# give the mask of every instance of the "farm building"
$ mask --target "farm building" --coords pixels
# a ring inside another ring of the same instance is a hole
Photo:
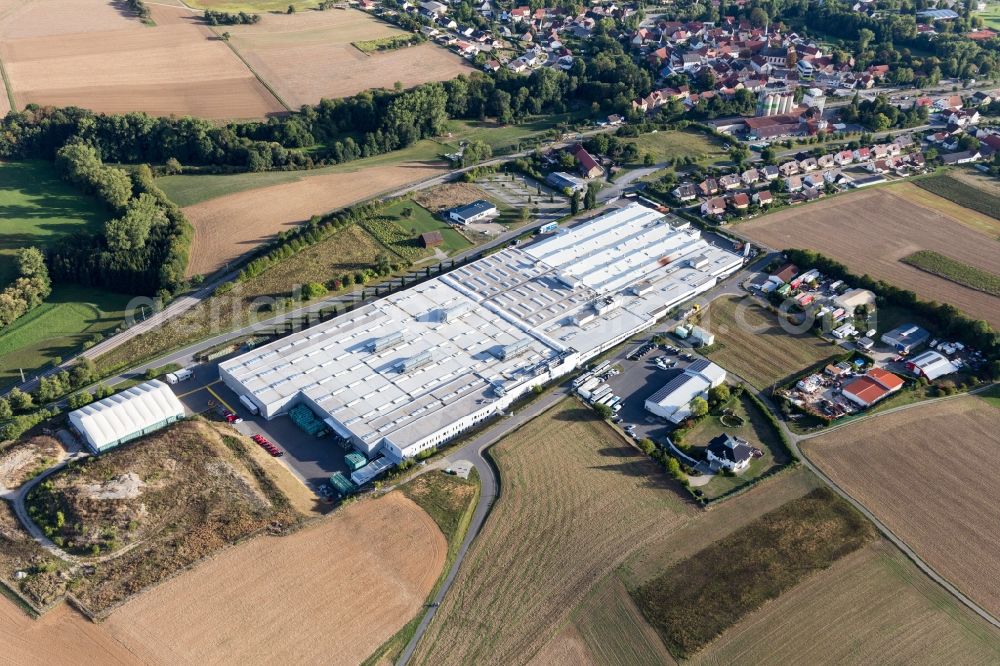
[[[742,265],[743,257],[703,240],[698,230],[672,222],[655,210],[636,203],[606,213],[566,231],[519,249],[510,247],[219,364],[220,377],[234,392],[258,406],[263,417],[271,419],[302,403],[373,462],[381,455],[393,463],[431,448],[504,411],[511,402],[533,388],[557,378],[652,325],[676,305],[708,289]],[[700,257],[697,269],[689,264],[689,257]],[[675,265],[674,271],[663,271],[665,260]],[[633,287],[648,282],[638,295]]]
[[[496,206],[488,201],[484,200],[478,200],[469,204],[455,208],[449,212],[449,219],[453,222],[460,224],[469,224],[482,221],[497,216],[498,212]]]
[[[83,437],[89,449],[97,454],[168,425],[184,417],[184,408],[168,385],[158,380],[152,380],[76,410],[69,414],[69,420],[74,429]]]
[[[875,294],[869,290],[861,289],[851,289],[834,298],[833,302],[836,307],[842,308],[849,313],[853,313],[857,307],[863,306],[871,308],[875,305],[876,299]]]
[[[718,435],[711,440],[706,448],[706,458],[710,464],[736,472],[741,471],[747,467],[752,460],[753,454],[751,447],[744,441],[724,433]]]
[[[690,404],[695,397],[706,398],[709,389],[721,385],[725,380],[727,372],[719,366],[704,359],[698,359],[690,364],[683,372],[675,377],[645,401],[645,409],[651,413],[679,424],[691,415]]]
[[[843,395],[861,407],[869,407],[901,389],[904,381],[892,373],[878,368],[873,368],[863,376],[853,380],[842,388]]]
[[[428,248],[436,247],[442,245],[444,241],[440,231],[428,231],[430,232],[425,232],[420,235],[420,240],[423,247]]]
[[[906,362],[906,368],[915,374],[926,378],[931,381],[941,377],[955,372],[958,370],[951,361],[937,351],[928,350]]]
[[[886,344],[892,347],[899,352],[908,353],[920,345],[927,341],[930,335],[926,330],[913,324],[904,324],[880,336],[881,341]]]

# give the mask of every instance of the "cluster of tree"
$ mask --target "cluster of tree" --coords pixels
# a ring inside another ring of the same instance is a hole
[[[204,20],[211,25],[251,25],[260,22],[260,15],[256,14],[251,14],[241,11],[237,13],[232,13],[207,9],[204,12]]]
[[[125,0],[125,5],[134,12],[142,19],[146,21],[150,19],[150,10],[143,0]]]
[[[867,275],[859,276],[852,274],[844,265],[816,252],[808,250],[793,249],[784,251],[789,261],[801,267],[814,267],[826,275],[849,283],[856,287],[871,290],[885,303],[902,307],[925,319],[938,329],[940,334],[959,341],[982,352],[988,360],[986,371],[991,379],[1000,379],[1000,333],[993,330],[987,322],[970,318],[951,305],[919,300],[915,293],[873,278]]]
[[[852,123],[859,123],[873,131],[883,131],[894,127],[903,128],[926,124],[928,117],[928,109],[924,106],[917,107],[916,105],[905,111],[890,103],[884,95],[878,95],[875,99],[860,101],[856,93],[851,103],[842,109],[842,117],[845,122]]]
[[[124,210],[132,196],[132,184],[128,173],[123,169],[104,165],[95,148],[87,143],[75,142],[65,145],[56,152],[55,165],[65,179],[80,186],[85,192],[95,195],[112,211],[117,212]]]
[[[594,135],[583,144],[589,152],[606,156],[619,163],[635,163],[639,161],[640,152],[635,142],[621,140],[617,137],[602,133]]]
[[[116,186],[114,204],[121,214],[107,221],[101,233],[79,232],[53,245],[48,252],[48,261],[53,279],[90,286],[98,286],[120,292],[151,295],[157,293],[166,296],[175,292],[185,284],[184,278],[193,231],[180,209],[170,201],[155,184],[152,172],[147,165],[140,165],[129,172],[103,165],[91,146],[72,144],[59,151],[57,159],[70,180],[87,184],[89,180],[81,180],[79,174],[108,174],[124,174],[128,188],[123,194]],[[102,196],[103,189],[96,191],[110,207],[113,203]]]
[[[458,162],[458,166],[466,167],[491,158],[493,154],[491,146],[484,141],[470,141],[463,149],[461,157]]]
[[[0,429],[0,440],[15,439],[29,429],[41,422],[58,414],[59,410],[53,406],[46,409],[40,406],[60,398],[68,393],[89,385],[98,379],[98,373],[92,360],[85,358],[75,365],[71,371],[63,371],[40,379],[39,386],[34,392],[27,393],[15,387],[6,396],[0,399],[0,421],[4,422]],[[70,397],[69,406],[75,408],[91,402],[95,397],[99,399],[110,395],[115,391],[103,385],[99,385],[93,395],[85,390]]]
[[[36,248],[31,247],[20,249],[17,253],[17,263],[19,276],[15,281],[0,292],[0,327],[6,327],[32,309],[40,305],[51,292],[51,283],[42,252]]]

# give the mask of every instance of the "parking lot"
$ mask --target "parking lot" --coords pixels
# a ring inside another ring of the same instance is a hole
[[[569,214],[570,208],[568,199],[547,186],[521,175],[514,175],[512,181],[510,175],[498,173],[481,178],[476,184],[490,195],[512,207],[521,208],[528,206],[536,207],[539,213],[532,218],[538,221],[550,221],[557,220]]]
[[[224,411],[233,412],[244,421],[233,425],[237,431],[248,438],[259,433],[285,453],[279,459],[314,492],[335,472],[341,472],[350,477],[350,472],[344,460],[345,451],[332,435],[317,438],[308,434],[295,425],[289,417],[282,416],[269,421],[251,414],[239,400],[237,395],[218,379],[217,362],[191,366],[195,377],[171,386],[189,412],[220,420]]]

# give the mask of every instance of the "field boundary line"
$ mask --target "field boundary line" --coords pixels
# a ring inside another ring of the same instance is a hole
[[[15,112],[18,110],[12,87],[5,67],[2,58],[0,58],[0,77],[2,77],[3,82],[8,99],[11,112]]]
[[[213,34],[229,48],[244,65],[256,79],[275,99],[287,112],[294,112],[294,110],[260,74],[256,70],[246,59],[238,49],[228,40],[223,39],[221,35],[216,31],[214,27],[209,27],[210,32]]]

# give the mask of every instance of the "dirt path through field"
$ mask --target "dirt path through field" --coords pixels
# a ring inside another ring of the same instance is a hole
[[[417,614],[443,567],[448,544],[433,520],[418,506],[396,491],[382,498],[355,504],[289,537],[263,537],[227,551],[124,605],[104,623],[108,632],[146,661],[179,664],[297,663],[358,664]]]
[[[315,214],[321,214],[439,174],[445,170],[443,166],[435,163],[411,162],[392,166],[374,167],[353,172],[305,176],[297,181],[237,193],[213,199],[185,208],[184,212],[195,228],[195,237],[188,269],[188,275],[209,274],[250,251],[282,230],[295,226]]]

